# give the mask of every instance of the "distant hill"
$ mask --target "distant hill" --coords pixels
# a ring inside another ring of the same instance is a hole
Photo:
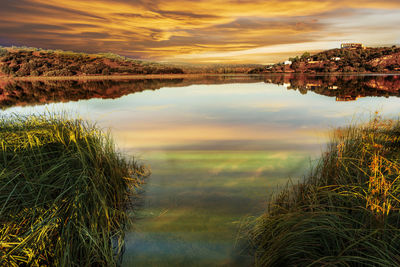
[[[135,60],[110,53],[106,54],[88,54],[57,50],[42,50],[34,48],[0,48],[0,76],[12,76],[16,77],[37,76],[43,76],[47,77],[58,76],[102,75],[144,74],[180,74],[184,73],[182,69],[177,67],[158,63]]]
[[[166,74],[217,74],[240,73],[247,73],[253,69],[262,67],[262,65],[256,64],[195,64],[173,63],[160,63],[137,60],[122,56],[110,53],[100,54],[89,54],[58,50],[44,50],[36,48],[16,47],[8,48],[0,47],[0,76],[19,77],[38,77],[80,76],[97,75],[125,75]]]
[[[271,66],[265,66],[262,68],[255,68],[248,73],[288,73],[292,72],[301,73],[320,73],[339,72],[343,73],[360,72],[400,72],[400,48],[395,46],[391,47],[367,48],[360,47],[358,48],[349,48],[333,49],[325,51],[312,55],[305,53],[299,57],[291,58],[287,61],[283,63],[279,63]]]
[[[332,49],[312,55],[305,53],[299,57],[289,58],[288,62],[266,66],[250,64],[214,64],[206,65],[184,64],[168,64],[137,60],[110,53],[100,54],[90,54],[56,50],[45,50],[34,48],[0,48],[0,76],[23,77],[43,77],[107,75],[180,74],[205,73],[212,74],[247,73],[251,74],[274,73],[351,73],[356,72],[369,73],[377,73],[400,72],[400,47],[393,46],[391,47],[369,48],[352,48]]]

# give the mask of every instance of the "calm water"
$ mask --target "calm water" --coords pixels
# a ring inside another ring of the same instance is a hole
[[[110,81],[88,83],[76,82],[22,83],[0,87],[0,103],[3,108],[2,114],[19,113],[41,113],[47,111],[67,111],[98,122],[101,127],[110,129],[120,149],[151,166],[152,174],[146,185],[140,209],[135,213],[136,219],[135,226],[127,233],[127,245],[124,260],[124,266],[190,266],[241,265],[235,246],[239,226],[247,217],[261,215],[269,194],[288,182],[290,177],[293,182],[301,177],[320,154],[330,129],[356,121],[368,119],[371,113],[377,110],[384,116],[395,117],[400,114],[399,84],[400,78],[396,76],[381,77],[359,76],[336,77],[328,76],[308,78],[293,76],[253,77],[230,77],[187,80],[183,79],[167,80]]]

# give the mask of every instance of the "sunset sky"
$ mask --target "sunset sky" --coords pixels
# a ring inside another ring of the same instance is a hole
[[[208,63],[273,63],[305,51],[314,51],[338,47],[343,42],[361,42],[370,46],[400,44],[400,0],[379,1],[363,0],[320,0],[316,1],[268,0],[199,0],[195,1],[183,0],[119,0],[111,1],[91,0],[87,1],[69,0],[0,0],[0,45],[7,46],[13,45],[90,52],[110,52],[141,59],[175,62]]]

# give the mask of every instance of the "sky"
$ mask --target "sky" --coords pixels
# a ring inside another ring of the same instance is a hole
[[[287,89],[287,85],[280,85],[261,82],[255,83],[196,85],[180,87],[164,87],[159,90],[147,90],[114,99],[94,99],[35,106],[13,107],[1,112],[5,115],[12,114],[26,114],[52,112],[63,112],[96,122],[104,129],[111,129],[118,145],[127,149],[137,149],[142,151],[179,149],[190,150],[247,150],[276,151],[317,149],[319,155],[321,143],[325,143],[328,131],[337,127],[360,121],[367,121],[375,111],[379,111],[382,116],[392,118],[400,113],[400,108],[397,97],[363,97],[356,101],[344,102],[335,101],[335,97],[329,97],[312,92],[305,95],[296,90]]]
[[[0,46],[29,46],[50,49],[59,49],[93,53],[110,52],[140,59],[167,62],[212,63],[274,63],[306,51],[311,52],[339,47],[341,42],[360,42],[369,46],[400,44],[400,0],[377,1],[365,0],[236,0],[118,0],[111,1],[97,0],[80,1],[75,0],[0,0]]]

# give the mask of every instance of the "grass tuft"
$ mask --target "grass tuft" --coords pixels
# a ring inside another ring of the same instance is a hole
[[[147,174],[145,168],[138,165],[132,160],[128,160],[118,153],[109,135],[104,133],[95,126],[81,120],[69,119],[65,116],[54,115],[36,116],[14,116],[0,118],[0,266],[113,266],[118,265],[119,258],[122,254],[124,235],[124,228],[128,220],[126,212],[129,202],[129,197],[133,194]]]
[[[248,247],[254,256],[255,266],[400,266],[400,161],[400,121],[384,120],[376,116],[369,124],[355,125],[335,131],[327,152],[323,154],[319,163],[304,181],[296,185],[288,186],[273,198],[268,207],[266,213],[252,222],[249,226],[247,234]]]

